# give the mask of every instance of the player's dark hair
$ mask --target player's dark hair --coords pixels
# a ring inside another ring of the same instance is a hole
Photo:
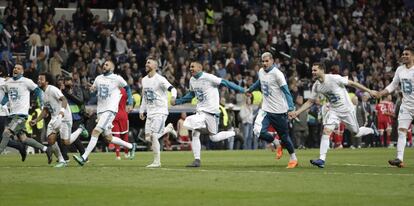
[[[324,71],[326,71],[326,67],[325,67],[324,63],[319,62],[315,62],[314,64],[313,62],[313,66],[318,66],[318,68]]]
[[[49,85],[54,85],[54,80],[51,74],[44,72],[43,72],[38,75],[40,76],[41,75],[45,76],[45,78]]]

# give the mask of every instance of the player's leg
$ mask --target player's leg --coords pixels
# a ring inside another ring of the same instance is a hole
[[[113,136],[116,137],[120,138],[120,134],[121,132],[120,127],[120,123],[116,117],[115,120],[111,123],[113,124],[112,133]],[[116,159],[119,160],[121,159],[120,154],[120,146],[118,145],[111,144],[114,145],[115,149]]]
[[[211,140],[214,142],[218,142],[235,136],[235,132],[233,131],[224,131],[218,132],[219,118],[219,116],[207,114],[204,114],[205,116],[206,125],[210,135],[209,136],[210,140]]]
[[[413,119],[408,109],[401,107],[400,110],[398,117],[398,132],[397,151],[397,155],[396,159],[390,160],[388,161],[390,165],[400,167],[404,167],[404,161],[403,163],[404,155],[404,150],[406,145],[407,137],[407,133]]]
[[[152,119],[151,120],[149,131],[152,144],[153,156],[153,161],[151,164],[147,165],[148,168],[152,168],[161,167],[161,159],[160,161],[161,155],[161,151],[159,139],[164,135],[164,127],[167,115],[156,115],[158,116],[148,117]]]
[[[280,141],[267,131],[270,125],[270,122],[267,116],[267,113],[264,111],[260,109],[254,123],[254,126],[253,131],[254,135],[270,144],[272,144],[272,147],[276,149],[281,148]],[[281,151],[280,149],[278,150]]]
[[[188,165],[186,166],[189,167],[200,167],[201,165],[201,150],[200,133],[201,135],[200,129],[205,128],[206,126],[204,114],[198,113],[197,114],[189,116],[184,120],[183,126],[188,129],[193,131],[192,132],[192,142],[191,140],[192,147],[191,145],[194,158],[194,161]]]
[[[26,124],[25,126],[26,119],[22,117],[16,116],[12,119],[12,120],[10,129],[18,136],[20,140],[23,144],[31,146],[40,150],[44,152],[49,156],[50,153],[48,153],[48,147],[47,147],[34,139],[26,136]]]
[[[288,151],[290,155],[290,160],[288,164],[287,168],[295,168],[298,164],[297,158],[295,152],[293,143],[290,137],[289,132],[288,118],[287,114],[268,114],[269,119],[271,124],[276,131],[280,137],[284,146]]]

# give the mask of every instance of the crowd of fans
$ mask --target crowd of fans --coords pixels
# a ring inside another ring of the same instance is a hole
[[[391,81],[402,50],[406,46],[413,46],[414,17],[412,8],[400,0],[395,1],[377,0],[368,1],[338,0],[319,0],[296,1],[285,0],[233,1],[217,1],[213,3],[194,1],[120,1],[78,0],[75,13],[71,16],[57,16],[55,8],[68,6],[70,1],[46,0],[42,2],[21,0],[19,1],[8,1],[1,18],[0,30],[1,64],[10,75],[14,62],[21,61],[26,67],[25,75],[37,83],[37,75],[41,72],[49,72],[55,76],[58,86],[63,86],[63,77],[68,74],[72,77],[74,88],[85,97],[85,102],[90,101],[87,86],[98,75],[102,73],[102,64],[105,59],[114,59],[117,65],[116,72],[122,75],[134,91],[139,93],[141,89],[140,81],[145,74],[145,61],[147,56],[155,57],[160,64],[159,72],[163,75],[177,88],[179,97],[187,92],[190,77],[189,64],[193,58],[202,62],[205,71],[234,82],[244,87],[248,87],[257,79],[256,74],[260,67],[260,55],[265,51],[272,50],[276,58],[276,63],[288,79],[289,87],[295,99],[311,88],[312,82],[309,66],[316,62],[324,62],[330,72],[340,74],[363,84],[372,89],[381,90]],[[235,93],[222,89],[222,93],[226,103],[242,104]],[[105,19],[92,13],[91,8],[114,9],[110,19]],[[306,145],[314,147],[318,144],[313,142]],[[350,90],[359,96],[363,97],[359,92]]]

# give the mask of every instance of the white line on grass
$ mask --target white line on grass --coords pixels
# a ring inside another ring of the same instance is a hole
[[[401,176],[410,177],[414,176],[414,174],[389,173],[366,173],[356,172],[352,173],[340,172],[328,172],[324,171],[320,172],[305,172],[303,171],[297,172],[289,170],[289,172],[268,171],[258,170],[220,170],[210,169],[212,170],[204,169],[187,169],[167,168],[156,168],[159,170],[169,171],[188,172],[217,172],[221,173],[225,172],[238,173],[255,173],[276,174],[311,174],[320,175],[321,173],[325,175],[359,175],[380,176]],[[317,167],[316,170],[318,170]]]

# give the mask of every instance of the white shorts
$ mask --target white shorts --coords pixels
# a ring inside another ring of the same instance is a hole
[[[98,114],[97,115],[97,123],[96,127],[100,128],[105,135],[111,134],[112,132],[112,127],[113,127],[112,123],[115,118],[116,115],[117,114],[111,111],[106,111]]]
[[[357,133],[358,133],[359,129],[359,127],[355,113],[355,111],[348,112],[344,113],[336,112],[332,110],[328,110],[323,117],[323,125],[326,126],[332,126],[333,124],[334,128],[335,128],[339,126],[340,122],[343,122],[346,126],[346,128],[352,132]]]
[[[412,122],[414,114],[414,111],[407,109],[405,106],[401,105],[400,108],[398,116],[398,128],[404,129],[408,129],[410,126]]]
[[[152,116],[148,116],[145,123],[145,134],[155,134],[153,133],[159,134],[163,133],[165,126],[165,122],[167,118],[167,115],[163,114],[159,114]]]
[[[219,117],[216,115],[200,111],[197,111],[197,113],[193,115],[187,117],[184,121],[183,126],[188,129],[191,130],[202,129],[206,129],[208,130],[210,134],[217,134],[218,131]]]
[[[47,127],[47,137],[53,133],[57,134],[58,132],[60,135],[61,139],[66,140],[68,140],[69,139],[71,134],[72,122],[68,121],[62,121],[60,120],[56,117],[53,118],[52,117]]]
[[[266,115],[266,112],[264,110],[260,109],[259,108],[258,113],[255,120],[253,128],[253,134],[257,137],[259,137],[260,133],[262,129],[262,122]]]

